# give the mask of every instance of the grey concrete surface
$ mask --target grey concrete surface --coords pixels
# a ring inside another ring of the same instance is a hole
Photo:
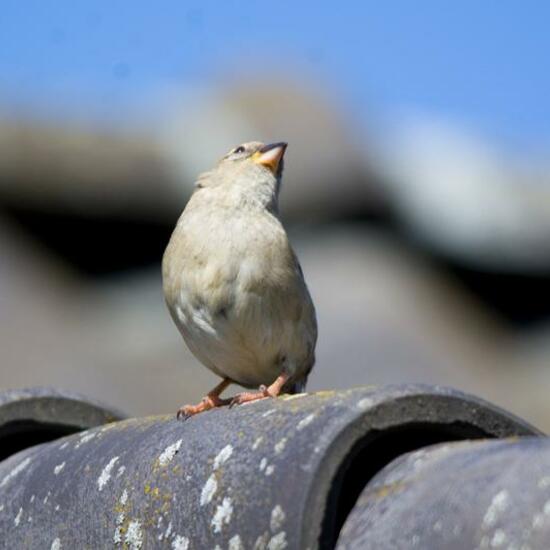
[[[342,520],[347,514],[351,494],[361,489],[369,476],[398,454],[433,442],[476,438],[530,435],[538,432],[521,420],[478,399],[450,389],[424,386],[395,386],[378,389],[364,388],[288,396],[275,400],[263,400],[226,410],[211,410],[182,422],[170,415],[115,422],[22,451],[0,463],[0,528],[6,548],[33,548],[57,544],[57,548],[215,548],[262,548],[273,549],[332,548]]]

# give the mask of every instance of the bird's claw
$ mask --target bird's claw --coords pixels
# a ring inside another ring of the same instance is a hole
[[[193,414],[188,411],[188,406],[184,406],[184,407],[179,408],[176,414],[176,419],[183,422],[189,419]]]
[[[220,398],[219,396],[213,395],[208,395],[203,398],[199,404],[195,405],[187,405],[183,406],[177,411],[176,416],[177,420],[181,420],[184,421],[197,414],[211,409],[223,406],[228,404],[229,400]]]
[[[229,408],[232,408],[236,405],[242,405],[242,404],[267,398],[272,396],[269,392],[268,388],[264,385],[260,385],[258,392],[246,392],[240,393],[234,396],[230,401]]]

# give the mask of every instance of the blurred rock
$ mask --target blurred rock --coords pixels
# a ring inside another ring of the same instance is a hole
[[[285,140],[289,142],[285,175],[286,188],[282,198],[282,210],[287,218],[300,219],[340,218],[347,213],[378,210],[381,200],[357,145],[356,130],[351,122],[315,89],[282,78],[275,81],[255,80],[211,90],[181,92],[169,97],[151,118],[131,128],[111,129],[67,121],[63,124],[31,120],[0,119],[0,201],[28,208],[39,208],[83,214],[112,215],[145,219],[172,219],[183,207],[194,186],[198,174],[210,168],[233,146],[249,140]]]
[[[497,151],[487,143],[449,124],[427,118],[402,121],[385,136],[380,156],[374,159],[387,183],[392,196],[391,201],[401,219],[416,238],[439,253],[464,263],[488,270],[518,273],[550,273],[550,163],[545,160],[534,158],[527,159]]]
[[[27,208],[70,212],[88,216],[95,213],[157,219],[174,208],[174,196],[169,193],[173,186],[167,183],[169,173],[154,141],[145,132],[115,131],[69,122],[55,123],[33,120],[0,119],[0,202]]]

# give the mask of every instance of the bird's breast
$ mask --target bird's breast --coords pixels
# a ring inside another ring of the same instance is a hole
[[[204,232],[204,224],[197,224],[194,217],[183,220],[172,238],[163,261],[163,275],[166,300],[173,318],[192,352],[202,363],[221,376],[226,376],[244,385],[255,385],[273,381],[281,367],[278,357],[296,357],[296,364],[302,363],[309,347],[308,323],[303,324],[304,306],[309,304],[309,297],[282,226],[273,218],[237,215],[222,224],[223,217],[217,216]]]

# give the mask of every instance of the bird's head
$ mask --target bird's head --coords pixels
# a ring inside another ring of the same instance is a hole
[[[267,170],[278,179],[281,179],[284,164],[283,158],[287,145],[285,142],[279,142],[266,145],[260,142],[248,142],[240,145],[230,150],[221,160],[220,164],[226,167],[233,165],[240,171],[245,170],[256,171],[260,170],[260,172]]]
[[[260,204],[270,209],[277,210],[278,196],[281,182],[283,167],[283,158],[287,145],[283,142],[274,143],[266,145],[260,142],[247,142],[233,148],[222,158],[214,169],[199,176],[197,183],[198,188],[213,188],[224,196],[232,198],[240,202]]]

